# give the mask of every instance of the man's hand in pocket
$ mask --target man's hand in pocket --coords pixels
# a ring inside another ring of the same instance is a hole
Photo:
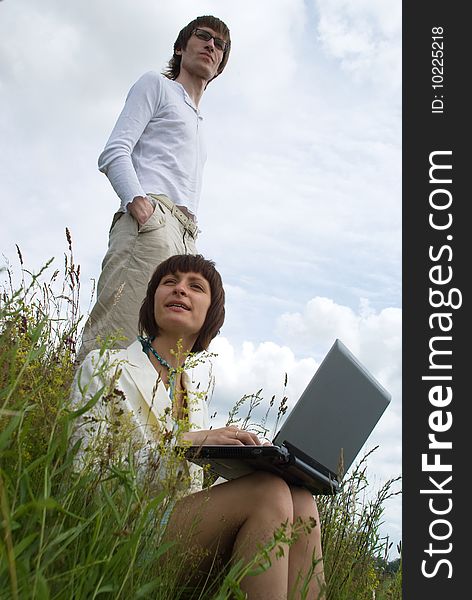
[[[140,226],[144,225],[153,213],[154,211],[154,207],[150,200],[147,197],[137,196],[127,205],[127,209],[129,213],[133,216]]]

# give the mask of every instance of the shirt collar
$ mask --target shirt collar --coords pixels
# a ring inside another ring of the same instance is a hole
[[[174,80],[169,80],[174,84],[181,90],[182,96],[186,104],[192,108],[200,120],[204,120],[199,109],[195,104],[183,85],[181,83]]]

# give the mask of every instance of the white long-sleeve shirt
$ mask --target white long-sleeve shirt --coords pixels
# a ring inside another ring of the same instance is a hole
[[[206,160],[206,152],[202,131],[202,116],[182,85],[154,71],[148,71],[134,84],[128,93],[124,107],[98,160],[99,170],[106,174],[121,201],[120,211],[126,212],[126,205],[136,197],[150,193],[167,195],[175,204],[185,207],[196,217],[201,193],[203,168]]]

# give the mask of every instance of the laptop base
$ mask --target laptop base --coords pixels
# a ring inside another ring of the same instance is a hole
[[[230,480],[259,471],[268,471],[282,478],[290,485],[302,486],[308,489],[313,495],[335,495],[339,490],[339,484],[337,480],[329,477],[299,459],[284,447],[274,446],[238,446],[232,445],[224,446],[220,445],[210,446],[192,446],[181,449],[185,458],[198,465],[225,479]]]

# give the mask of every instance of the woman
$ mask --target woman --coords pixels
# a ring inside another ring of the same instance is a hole
[[[100,351],[89,352],[77,376],[74,391],[75,400],[100,396],[105,381],[114,372],[113,382],[121,413],[123,405],[132,423],[133,435],[140,437],[144,447],[164,449],[164,440],[171,445],[176,436],[194,445],[205,444],[261,445],[257,435],[234,426],[208,429],[206,394],[184,369],[186,358],[207,349],[224,322],[224,292],[220,276],[213,263],[198,255],[175,255],[160,264],[152,276],[140,312],[140,337],[125,350],[111,351],[107,354],[106,368]],[[258,472],[202,490],[201,469],[195,465],[182,467],[180,460],[180,474],[185,470],[189,477],[176,477],[180,482],[185,481],[187,490],[172,506],[166,532],[166,538],[182,541],[186,546],[181,558],[192,556],[192,568],[198,555],[197,572],[207,573],[217,557],[222,560],[239,559],[250,562],[260,545],[267,543],[282,523],[292,524],[300,518],[311,525],[279,557],[272,551],[270,568],[256,576],[246,576],[241,585],[250,599],[271,599],[284,598],[309,576],[315,556],[315,568],[310,580],[308,598],[322,598],[324,585],[319,518],[313,496],[303,488],[289,485],[279,477],[267,472]],[[110,407],[114,406],[109,394],[94,405],[90,422],[86,425],[85,446],[97,438],[97,431],[110,417]],[[168,474],[161,469],[160,476],[164,480]],[[162,464],[169,470],[169,463],[162,460]]]

